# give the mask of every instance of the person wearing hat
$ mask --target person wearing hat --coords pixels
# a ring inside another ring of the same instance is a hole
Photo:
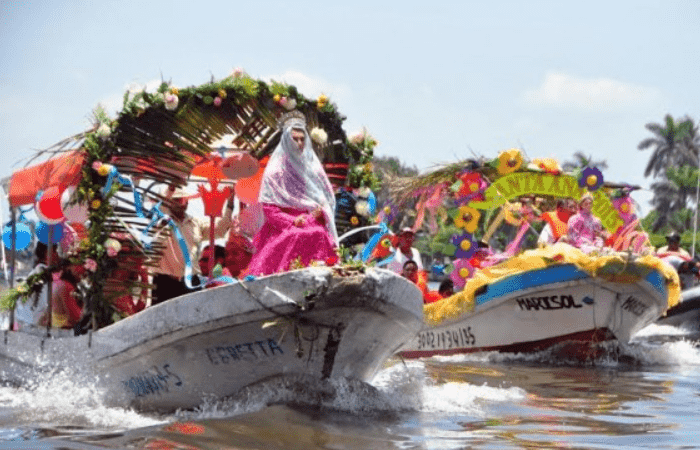
[[[602,247],[607,237],[607,233],[603,227],[600,219],[592,214],[593,197],[590,193],[586,193],[579,199],[579,212],[570,218],[567,225],[567,242],[587,253]]]
[[[691,255],[684,249],[680,247],[680,243],[681,239],[680,235],[675,230],[666,236],[667,245],[661,247],[656,251],[656,255],[660,258],[663,258],[669,256],[677,256],[681,258],[686,261],[691,259]]]
[[[419,271],[423,271],[422,259],[419,251],[412,246],[416,235],[410,227],[404,227],[397,236],[397,244],[393,259],[391,261],[388,265],[388,269],[400,274],[402,273],[404,264],[409,260],[414,260]]]
[[[170,216],[182,235],[187,246],[195,285],[199,281],[198,277],[201,273],[198,263],[200,256],[199,248],[201,243],[209,240],[211,227],[209,218],[192,217],[186,212],[191,195],[181,188],[176,188],[172,185],[164,192],[166,212]],[[191,292],[184,278],[186,265],[184,256],[175,233],[171,232],[165,242],[165,248],[162,253],[158,266],[154,270],[153,283],[155,287],[152,294],[151,304],[156,304],[175,297]],[[223,217],[216,219],[214,232],[215,238],[224,238],[231,227],[234,204],[234,193],[228,199]]]

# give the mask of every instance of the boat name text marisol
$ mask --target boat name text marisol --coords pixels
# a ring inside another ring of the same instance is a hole
[[[543,310],[572,309],[570,308],[580,308],[584,305],[576,303],[574,297],[571,295],[554,295],[552,296],[531,297],[523,298],[517,298],[516,301],[521,310],[525,311],[536,310],[536,311]]]
[[[456,329],[444,331],[424,331],[419,333],[418,340],[418,350],[433,349],[447,349],[474,346],[476,342],[475,336],[472,332],[471,327],[467,326]]]
[[[254,361],[268,357],[273,357],[275,353],[284,354],[282,349],[274,339],[270,338],[263,340],[239,344],[212,347],[205,349],[208,359],[212,365],[229,364],[238,361]]]

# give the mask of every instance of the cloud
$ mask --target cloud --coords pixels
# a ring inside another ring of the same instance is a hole
[[[607,78],[586,79],[562,73],[548,73],[542,83],[537,89],[526,91],[522,97],[526,103],[538,106],[550,106],[561,108],[598,112],[613,112],[654,105],[659,103],[662,97],[661,93],[658,89],[622,82]]]
[[[264,77],[261,79],[269,80],[273,80],[295,86],[301,94],[308,98],[314,98],[321,94],[324,94],[330,97],[331,101],[339,104],[343,104],[348,101],[351,94],[351,89],[346,84],[335,84],[322,79],[314,78],[308,76],[298,71],[287,71],[281,74]]]

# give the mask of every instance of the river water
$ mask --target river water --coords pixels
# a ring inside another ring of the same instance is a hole
[[[584,362],[567,360],[555,350],[530,355],[489,353],[411,360],[392,359],[368,386],[337,380],[329,386],[296,386],[263,385],[239,398],[206,401],[196,410],[161,417],[103,405],[103,394],[66,373],[45,374],[20,386],[0,386],[0,448],[23,449],[475,449],[532,448],[621,449],[650,448],[679,449],[700,448],[700,349],[696,346],[700,335],[696,324],[677,327],[653,325],[641,331],[630,344],[605,345],[597,357]]]

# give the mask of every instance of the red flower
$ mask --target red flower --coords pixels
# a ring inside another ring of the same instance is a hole
[[[326,265],[328,266],[332,266],[338,263],[339,259],[337,255],[335,255],[328,257],[326,260]]]

